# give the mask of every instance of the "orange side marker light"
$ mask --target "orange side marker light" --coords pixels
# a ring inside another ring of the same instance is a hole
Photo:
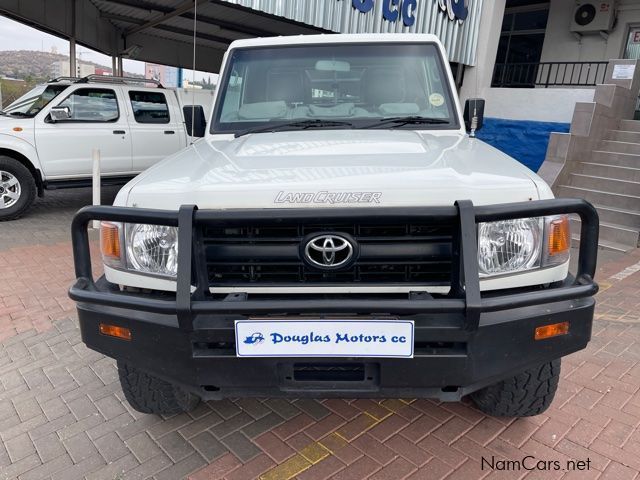
[[[132,337],[130,329],[113,325],[105,324],[99,324],[99,329],[100,333],[104,335],[113,337],[128,341],[131,341]]]
[[[567,252],[570,248],[571,244],[570,227],[569,216],[563,216],[550,223],[548,237],[548,252],[549,256],[553,256]]]
[[[109,222],[101,222],[100,235],[100,240],[101,252],[104,258],[119,260],[121,255],[120,240],[119,229],[117,225]]]
[[[569,321],[564,322],[542,326],[535,328],[535,340],[541,340],[557,336],[569,334]]]

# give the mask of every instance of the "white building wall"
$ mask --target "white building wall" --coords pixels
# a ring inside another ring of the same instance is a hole
[[[490,88],[486,91],[485,97],[487,102],[485,112],[487,117],[515,120],[566,123],[570,123],[573,115],[576,102],[593,102],[595,89],[574,89],[548,88],[526,89]]]
[[[89,64],[81,63],[77,63],[77,71],[74,75],[70,71],[70,62],[67,60],[63,60],[52,63],[52,77],[69,76],[73,76],[84,77],[90,75],[95,74],[95,66]]]
[[[551,0],[550,10],[541,62],[592,61],[606,61],[613,59],[622,58],[628,37],[629,27],[635,25],[640,25],[640,0],[618,0],[618,19],[617,24],[606,40],[599,33],[583,35],[581,39],[576,38],[570,31],[570,26],[574,11],[575,3],[567,0]]]
[[[484,1],[481,16],[481,26],[478,37],[477,56],[476,67],[466,67],[464,81],[460,93],[461,100],[464,104],[465,99],[476,97],[487,98],[491,84],[491,80],[496,59],[501,27],[503,19],[506,0]]]

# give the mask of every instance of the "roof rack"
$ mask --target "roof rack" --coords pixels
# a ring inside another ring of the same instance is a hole
[[[160,81],[151,79],[136,77],[115,76],[107,75],[103,75],[93,74],[84,77],[80,79],[75,79],[77,84],[78,83],[135,83],[139,84],[141,83],[145,84],[148,83],[156,85],[159,88],[164,88]]]
[[[66,81],[75,82],[79,80],[79,77],[60,76],[50,80],[48,80],[48,83],[55,83],[63,81]]]

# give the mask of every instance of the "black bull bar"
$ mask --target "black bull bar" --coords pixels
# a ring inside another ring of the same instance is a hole
[[[382,207],[378,208],[201,210],[192,205],[184,205],[177,211],[101,206],[87,206],[77,213],[72,222],[72,238],[76,281],[69,291],[70,297],[75,301],[177,316],[179,329],[192,332],[194,317],[201,314],[258,315],[293,313],[349,314],[384,312],[400,315],[450,313],[464,314],[464,330],[471,331],[478,329],[480,314],[559,301],[590,297],[597,293],[598,287],[593,278],[596,270],[599,224],[597,212],[592,205],[582,199],[553,199],[537,201],[475,207],[469,200],[459,201],[453,206],[435,207]],[[300,299],[250,299],[240,300],[214,299],[207,295],[209,287],[206,274],[202,272],[201,252],[195,241],[197,227],[202,224],[235,227],[246,225],[290,225],[306,221],[317,223],[327,222],[336,223],[355,220],[382,224],[396,222],[455,222],[457,230],[453,238],[451,291],[445,298],[436,298],[409,296],[405,299],[346,299],[342,298]],[[570,276],[560,285],[548,289],[487,296],[481,296],[477,257],[477,223],[532,217],[550,216],[559,214],[578,214],[581,220],[581,239],[576,277]],[[87,226],[93,220],[173,226],[179,227],[177,285],[175,299],[165,300],[142,295],[109,291],[99,288],[93,278]]]

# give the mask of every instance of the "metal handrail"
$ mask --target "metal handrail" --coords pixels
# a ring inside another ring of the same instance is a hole
[[[588,61],[586,62],[535,62],[513,63],[496,63],[493,76],[492,87],[505,88],[525,88],[565,86],[582,87],[591,87],[605,82],[608,61]]]

